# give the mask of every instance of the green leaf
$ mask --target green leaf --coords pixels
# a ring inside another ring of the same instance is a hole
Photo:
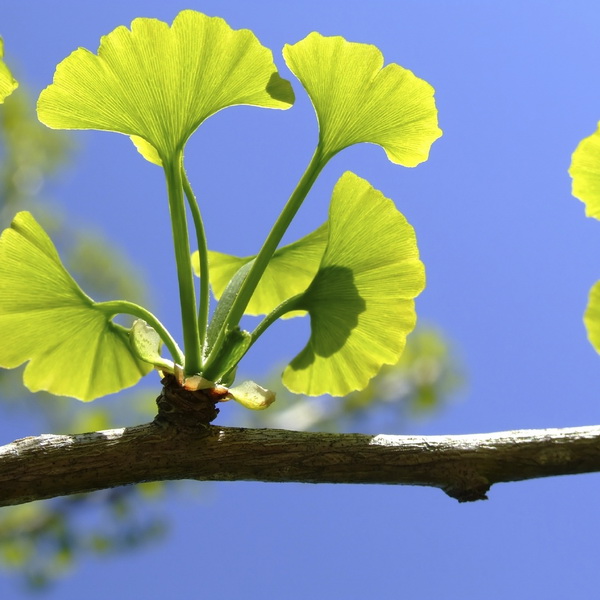
[[[283,383],[293,392],[311,395],[331,394],[340,396],[365,387],[383,364],[396,364],[404,348],[406,337],[415,326],[416,318],[413,300],[425,286],[424,266],[419,259],[414,230],[390,200],[364,180],[347,171],[334,187],[329,213],[329,240],[318,272],[299,305],[309,312],[311,320],[311,336],[307,345],[283,372]]]
[[[316,274],[327,242],[328,226],[325,222],[319,228],[292,244],[279,248],[272,257],[254,293],[245,313],[252,315],[268,314],[282,302],[306,289]],[[209,259],[210,281],[213,293],[217,299],[221,297],[229,282],[242,266],[254,260],[255,256],[239,257],[209,250]],[[200,269],[198,251],[191,256],[196,275],[200,276]],[[286,314],[283,318],[302,315],[304,311],[293,311]]]
[[[9,69],[3,60],[4,52],[4,44],[2,39],[0,36],[0,103],[4,102],[5,98],[9,96],[18,86],[18,82],[13,77]]]
[[[13,368],[29,361],[24,373],[24,383],[32,392],[44,390],[57,395],[66,395],[87,401],[134,385],[140,378],[151,370],[151,365],[142,362],[135,357],[129,342],[127,330],[110,320],[79,287],[63,266],[51,240],[29,212],[20,212],[0,237],[0,367]]]
[[[245,407],[252,410],[263,410],[269,407],[276,399],[276,395],[273,391],[266,389],[252,381],[245,381],[238,385],[229,389],[229,396]]]
[[[144,158],[150,162],[159,166],[163,166],[162,160],[158,152],[154,146],[141,137],[134,135],[129,137],[138,151]]]
[[[175,365],[173,361],[162,357],[160,351],[162,347],[162,341],[158,333],[142,319],[136,319],[129,332],[129,337],[134,353],[139,359],[169,373],[173,373],[175,369]]]
[[[320,140],[326,155],[332,155],[353,144],[367,142],[381,145],[392,162],[411,167],[427,160],[431,144],[442,134],[437,124],[437,112],[433,98],[434,90],[427,82],[418,78],[410,71],[396,64],[383,65],[383,56],[375,46],[349,42],[341,37],[326,37],[314,32],[294,45],[285,45],[283,54],[289,68],[302,83],[312,101],[319,122]]]
[[[228,284],[216,308],[209,326],[207,334],[208,351],[212,350],[219,336],[219,334],[224,327],[227,315],[238,294],[241,287],[251,267],[249,263],[244,265],[236,272],[234,276]]]
[[[572,161],[569,172],[573,180],[572,185],[572,194],[585,204],[586,216],[600,219],[600,123],[597,130],[590,136],[580,142],[572,156]]]
[[[600,280],[591,288],[589,296],[588,303],[584,316],[584,322],[587,332],[589,341],[597,352],[600,353]]]
[[[97,56],[82,47],[58,64],[53,83],[41,93],[38,103],[38,114],[41,121],[52,128],[110,130],[137,137],[136,145],[148,160],[157,163],[157,154],[162,162],[174,156],[193,132],[204,120],[227,106],[246,104],[281,109],[289,108],[295,99],[290,84],[278,75],[270,50],[262,46],[250,30],[233,30],[223,19],[208,17],[190,9],[178,14],[171,26],[155,19],[140,18],[133,21],[130,30],[122,26],[102,38]]]
[[[228,332],[210,363],[204,370],[204,376],[210,380],[215,380],[224,385],[228,385],[232,382],[238,364],[248,350],[252,341],[250,333],[237,327]]]

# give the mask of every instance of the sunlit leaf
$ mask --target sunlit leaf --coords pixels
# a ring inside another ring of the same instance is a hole
[[[270,50],[262,46],[250,30],[232,30],[224,20],[207,16],[191,10],[184,10],[176,17],[171,27],[156,19],[140,18],[133,21],[130,30],[122,26],[102,38],[97,56],[82,47],[58,64],[53,83],[41,93],[38,104],[38,113],[41,121],[53,128],[110,130],[137,137],[145,141],[135,140],[138,148],[147,159],[156,163],[158,155],[162,161],[173,156],[202,121],[227,106],[243,104],[282,109],[289,108],[294,99],[290,84],[278,75]],[[150,144],[156,151],[144,144]]]
[[[585,203],[585,211],[587,216],[600,219],[600,123],[598,129],[590,136],[581,141],[572,156],[572,161],[569,172],[573,180],[572,185],[572,194]]]
[[[144,158],[150,162],[159,166],[163,164],[159,154],[155,147],[143,138],[135,135],[129,137],[138,151]]]
[[[383,365],[396,363],[404,349],[406,337],[414,327],[416,319],[413,300],[424,288],[425,278],[423,265],[419,259],[414,230],[390,200],[353,173],[347,172],[340,179],[334,189],[329,212],[329,240],[318,272],[299,305],[309,312],[311,320],[311,336],[307,345],[285,370],[283,377],[284,384],[293,392],[314,395],[328,394],[341,395],[364,388]]]
[[[383,56],[375,46],[349,42],[341,37],[326,37],[314,32],[294,45],[285,45],[283,53],[287,64],[303,85],[310,97],[318,117],[321,141],[326,154],[333,154],[351,145],[362,142],[368,142],[381,145],[392,162],[412,167],[427,160],[431,144],[442,134],[438,127],[433,87],[396,63],[383,67]]]
[[[316,230],[292,244],[279,248],[272,257],[259,283],[245,312],[252,315],[267,314],[284,301],[305,290],[316,274],[326,245],[328,234],[327,222]],[[209,250],[209,259],[210,281],[214,295],[219,300],[230,280],[240,268],[254,259],[254,256],[239,257]],[[199,276],[199,258],[197,250],[193,255],[192,260],[195,272]],[[284,318],[305,314],[301,311],[293,311],[286,314]]]
[[[584,323],[586,327],[589,341],[598,353],[600,353],[600,280],[591,288],[588,303],[584,316]]]
[[[212,373],[218,375],[214,378],[224,385],[230,385],[235,375],[235,371],[238,364],[247,351],[251,344],[251,336],[248,332],[237,327],[228,332],[217,354],[212,361],[210,370],[207,369],[205,373],[211,373],[207,377],[212,377]]]
[[[276,399],[276,395],[273,391],[266,389],[252,381],[245,381],[238,385],[229,389],[229,396],[242,405],[252,410],[263,410],[269,407]]]
[[[4,46],[2,38],[0,36],[0,103],[3,103],[5,98],[9,96],[18,86],[18,82],[13,77],[9,69],[3,60],[4,52]]]
[[[174,372],[175,365],[173,361],[163,358],[160,352],[162,345],[162,341],[158,333],[142,319],[136,319],[129,332],[129,336],[132,347],[135,354],[139,359],[159,369],[164,370],[170,373]]]
[[[121,390],[134,384],[153,367],[135,358],[130,345],[127,330],[111,321],[80,288],[65,269],[52,242],[29,212],[20,212],[0,237],[0,367],[13,368],[29,361],[24,373],[24,383],[32,391],[46,390],[54,394],[71,396],[86,401]]]

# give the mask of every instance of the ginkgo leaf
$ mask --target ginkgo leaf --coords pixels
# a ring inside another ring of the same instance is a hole
[[[244,313],[252,315],[268,314],[282,302],[306,289],[316,274],[327,242],[328,230],[327,223],[323,223],[319,228],[297,241],[278,249],[271,259]],[[216,298],[220,298],[229,282],[240,268],[254,259],[254,256],[239,257],[209,250],[209,266],[211,287]],[[192,262],[196,275],[200,276],[199,256],[197,250],[192,257]],[[286,314],[284,318],[306,314],[302,311],[293,311]]]
[[[434,90],[428,83],[417,77],[410,71],[396,64],[383,65],[383,56],[375,46],[349,42],[341,37],[326,37],[314,32],[296,44],[284,46],[283,54],[289,68],[299,79],[309,95],[315,109],[319,123],[321,144],[326,155],[332,155],[353,144],[367,142],[381,145],[392,162],[411,167],[427,160],[430,146],[442,134],[437,124],[437,112],[433,98]]]
[[[238,385],[229,389],[229,396],[233,399],[247,408],[253,410],[263,410],[267,408],[276,400],[276,393],[267,389],[252,381],[245,381]]]
[[[38,103],[38,114],[41,121],[52,128],[110,130],[141,138],[153,147],[163,162],[183,147],[188,137],[206,118],[228,106],[243,104],[282,109],[289,108],[295,99],[290,84],[279,76],[273,61],[271,51],[262,46],[250,30],[232,30],[223,19],[206,16],[193,10],[183,10],[174,20],[172,26],[155,19],[139,18],[131,22],[131,30],[121,26],[102,38],[97,55],[81,48],[75,51],[58,65],[53,83],[41,93]],[[152,162],[157,162],[155,153],[138,143],[138,149]]]
[[[162,341],[158,333],[142,319],[136,319],[129,331],[129,337],[131,345],[136,356],[141,360],[152,365],[156,368],[171,373],[175,372],[175,365],[172,360],[166,359],[161,356]]]
[[[600,280],[591,288],[589,296],[588,303],[584,316],[584,322],[587,332],[589,341],[598,353],[600,353]]]
[[[141,155],[148,161],[159,166],[163,165],[162,161],[158,152],[154,146],[141,137],[135,135],[131,135],[130,138],[136,148]]]
[[[115,392],[135,384],[140,378],[151,370],[152,366],[136,359],[128,338],[128,330],[112,321],[79,287],[63,266],[51,240],[29,212],[20,212],[0,237],[0,362],[2,368],[14,368],[28,361],[24,374],[24,383],[32,392],[44,390],[57,395],[67,395],[86,401]]]
[[[9,96],[18,86],[18,82],[13,77],[9,69],[3,60],[4,52],[4,46],[2,38],[0,36],[0,103],[4,102],[5,98]]]
[[[329,211],[329,240],[318,272],[298,306],[310,312],[311,334],[308,344],[283,372],[283,383],[293,392],[311,395],[344,395],[354,390],[363,389],[384,364],[396,364],[404,348],[406,337],[415,326],[416,318],[413,299],[423,290],[425,282],[424,268],[419,258],[414,230],[390,200],[364,180],[347,171],[335,185]]]
[[[572,160],[569,172],[573,180],[572,185],[572,194],[585,204],[586,215],[600,220],[600,123],[597,130],[590,136],[580,142],[572,156]]]

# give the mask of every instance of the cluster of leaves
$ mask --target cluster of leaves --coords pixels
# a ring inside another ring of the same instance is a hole
[[[161,536],[166,528],[166,519],[162,510],[150,508],[152,502],[164,497],[164,484],[149,484],[100,493],[4,508],[0,513],[0,565],[22,576],[28,587],[43,587],[70,569],[83,557],[91,553],[106,555],[131,550]],[[64,134],[48,129],[35,119],[29,96],[22,88],[4,101],[0,111],[0,223],[9,223],[15,212],[26,207],[40,215],[44,225],[60,243],[61,253],[70,269],[85,286],[99,296],[121,294],[136,298],[145,297],[144,287],[132,267],[128,268],[126,259],[97,235],[85,228],[72,229],[69,221],[45,193],[45,183],[69,158],[71,146]],[[135,423],[150,419],[154,413],[152,399],[141,393],[129,393],[126,401],[119,405],[118,416],[105,405],[76,407],[68,398],[51,397],[48,393],[31,394],[20,385],[21,372],[0,370],[0,399],[5,419],[32,415],[36,423],[33,427],[46,431],[72,433],[110,428],[118,421]]]
[[[155,483],[63,499],[58,499],[2,509],[0,516],[0,565],[22,576],[30,587],[47,586],[90,554],[104,555],[133,549],[161,537],[168,526],[168,518],[160,506],[168,484]],[[62,133],[50,130],[34,119],[27,94],[20,90],[7,98],[0,111],[0,131],[2,167],[0,182],[0,222],[9,223],[15,212],[25,207],[36,213],[57,242],[67,268],[86,289],[103,298],[118,295],[143,300],[145,294],[135,268],[126,268],[126,259],[87,229],[72,230],[69,220],[61,217],[60,208],[42,195],[46,178],[67,161],[70,145]],[[260,426],[281,426],[302,429],[337,430],[355,428],[368,415],[388,430],[397,430],[407,415],[434,409],[456,386],[458,379],[446,342],[440,334],[431,330],[417,330],[410,338],[399,363],[383,369],[363,391],[350,394],[337,403],[304,397],[282,397],[273,411],[247,413],[252,418],[249,424]],[[66,398],[52,397],[46,393],[30,394],[19,385],[20,371],[0,370],[0,399],[6,412],[18,417],[23,410],[35,417],[39,430],[61,433],[71,433],[105,429],[128,422],[137,423],[152,418],[155,403],[145,394],[128,392],[125,400],[114,405],[75,406]],[[287,253],[294,253],[293,245],[284,252],[277,253],[267,274],[276,272],[285,262]],[[317,254],[328,233],[323,225],[314,235]],[[215,266],[213,286],[217,291],[223,277]]]
[[[572,193],[585,204],[586,216],[600,220],[600,123],[595,132],[590,136],[583,139],[578,145],[573,155],[569,172],[572,178]],[[600,280],[592,286],[589,294],[588,303],[584,315],[584,319],[589,341],[598,353],[600,353]]]
[[[63,265],[50,238],[29,212],[20,212],[0,239],[0,334],[6,342],[0,349],[0,365],[10,369],[28,361],[23,378],[28,388],[89,400],[131,386],[153,368],[174,373],[188,390],[227,385],[228,396],[251,408],[265,408],[275,396],[251,381],[231,388],[240,360],[270,324],[282,317],[308,313],[312,322],[309,342],[284,371],[283,382],[293,392],[317,396],[326,393],[340,396],[364,388],[383,365],[396,363],[415,324],[414,299],[424,287],[425,279],[413,229],[392,202],[363,179],[347,171],[333,189],[328,221],[308,236],[286,247],[278,245],[318,176],[332,157],[353,144],[368,142],[382,146],[391,162],[411,167],[427,159],[430,146],[440,135],[431,86],[397,64],[383,65],[383,56],[375,47],[313,33],[282,51],[285,61],[311,98],[319,124],[318,144],[306,170],[256,256],[243,258],[208,252],[200,208],[183,168],[184,147],[191,134],[209,117],[228,106],[243,104],[287,110],[295,100],[291,85],[278,74],[271,54],[249,30],[233,30],[223,21],[189,10],[179,13],[171,26],[153,19],[137,19],[103,37],[97,55],[80,48],[58,65],[53,83],[41,93],[38,103],[39,120],[52,128],[109,130],[128,135],[144,158],[165,169],[179,286],[184,352],[154,314],[129,300],[96,302],[84,293]],[[243,314],[267,315],[252,333],[239,328]],[[118,313],[140,319],[130,330],[112,321]],[[191,255],[186,210],[191,214],[198,250]],[[210,286],[219,303],[209,320]],[[160,352],[164,343],[172,358],[164,358]],[[200,278],[198,301],[193,269]]]

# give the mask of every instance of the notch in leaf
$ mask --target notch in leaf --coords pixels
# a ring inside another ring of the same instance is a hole
[[[365,180],[347,171],[337,183],[333,192],[329,213],[329,238],[318,272],[307,290],[295,303],[295,308],[307,310],[311,319],[311,334],[309,342],[284,371],[283,382],[293,392],[311,395],[331,394],[340,396],[365,387],[383,365],[397,362],[404,348],[406,337],[415,327],[414,298],[423,290],[425,283],[424,267],[419,257],[414,230],[390,200]]]
[[[313,104],[319,123],[320,145],[326,157],[330,157],[344,148],[360,142],[374,143],[383,147],[390,161],[410,168],[428,159],[430,145],[442,135],[437,123],[437,112],[433,98],[434,90],[429,84],[397,64],[383,65],[383,56],[375,46],[349,42],[341,37],[326,37],[314,32],[296,44],[284,46],[283,54],[288,66],[305,88]]]
[[[14,368],[28,361],[24,374],[24,383],[32,392],[44,390],[57,395],[67,395],[86,401],[130,387],[152,369],[151,365],[141,361],[133,353],[126,328],[112,322],[110,316],[84,293],[65,269],[51,240],[29,212],[20,212],[0,237],[0,367]]]
[[[75,51],[58,65],[53,83],[41,93],[38,103],[38,114],[41,121],[52,128],[110,130],[132,136],[137,147],[147,160],[158,164],[172,158],[182,148],[189,137],[204,120],[227,106],[246,104],[270,108],[287,109],[293,104],[294,96],[290,83],[280,77],[273,62],[271,51],[261,45],[250,30],[234,30],[221,18],[209,17],[192,10],[184,10],[177,15],[171,26],[157,19],[137,18],[131,24],[131,29],[121,26],[102,38],[97,55],[81,48]]]

